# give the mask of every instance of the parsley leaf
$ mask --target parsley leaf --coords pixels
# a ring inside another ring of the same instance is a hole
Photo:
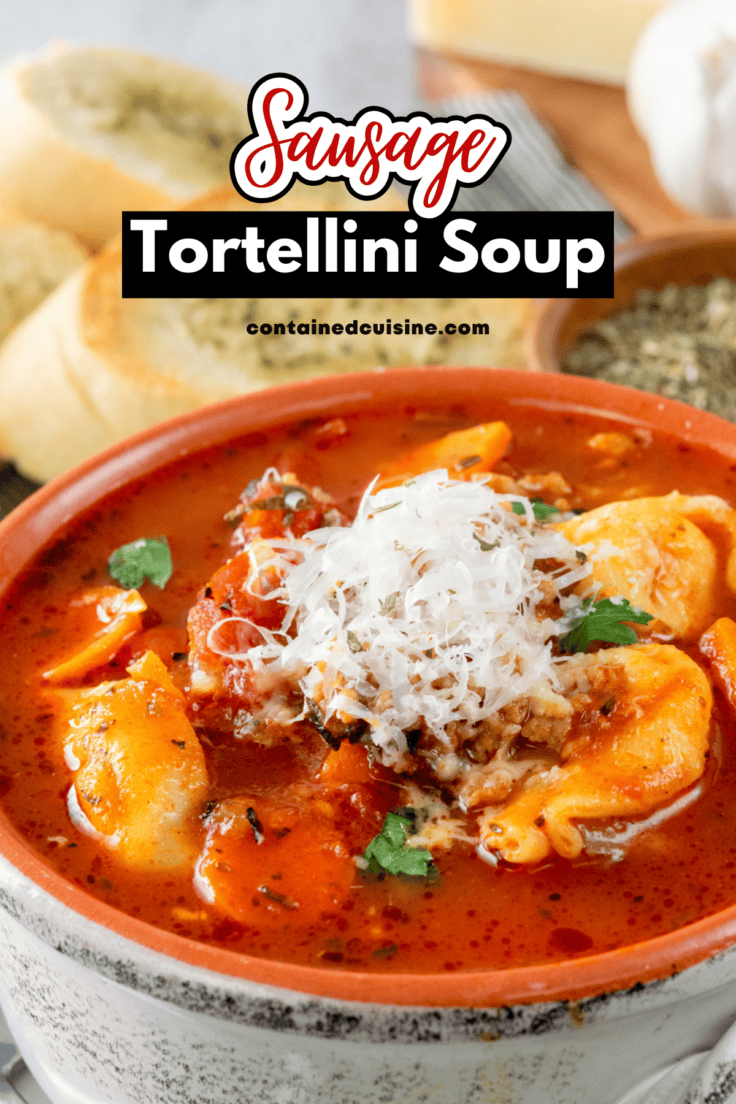
[[[381,833],[373,838],[365,850],[364,857],[368,862],[368,870],[375,873],[385,871],[393,875],[428,876],[434,872],[431,852],[423,848],[413,848],[406,846],[406,840],[413,827],[412,819],[388,812]]]
[[[108,561],[110,575],[127,588],[139,588],[147,578],[159,588],[163,588],[169,580],[173,571],[173,566],[168,542],[165,538],[140,539],[121,546],[112,553]]]
[[[559,640],[560,645],[566,652],[584,652],[592,642],[600,642],[627,645],[635,644],[638,638],[634,630],[624,622],[647,624],[653,619],[652,615],[632,606],[625,598],[615,600],[608,598],[595,602],[591,599],[585,599],[579,608],[577,615],[570,631]]]
[[[535,518],[539,522],[544,522],[551,516],[560,512],[556,507],[547,503],[540,499],[535,499],[531,503]]]
[[[394,609],[399,592],[394,590],[385,600],[379,600],[379,615],[388,616]]]
[[[488,542],[483,539],[477,532],[473,532],[473,538],[477,541],[480,546],[481,550],[486,551],[493,550],[499,547],[501,541]]]
[[[482,461],[482,456],[477,454],[472,454],[462,458],[455,464],[456,470],[464,470]]]
[[[530,504],[536,521],[541,523],[545,521],[551,516],[560,512],[557,508],[545,502],[541,499],[532,499]],[[512,508],[513,512],[518,515],[523,515],[527,512],[524,504],[519,502],[512,502]]]

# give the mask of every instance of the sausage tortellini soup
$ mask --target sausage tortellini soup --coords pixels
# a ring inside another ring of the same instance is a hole
[[[274,428],[182,460],[110,496],[59,534],[5,596],[2,613],[0,783],[3,804],[19,831],[67,878],[118,909],[192,939],[253,955],[334,969],[435,972],[525,965],[602,952],[677,929],[736,901],[736,524],[734,471],[715,454],[610,418],[496,404],[485,409],[439,408],[369,411]]]

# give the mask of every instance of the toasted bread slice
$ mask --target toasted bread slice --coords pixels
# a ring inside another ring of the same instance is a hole
[[[421,298],[391,299],[263,299],[247,298],[121,299],[122,250],[118,238],[68,281],[9,338],[0,352],[0,449],[15,458],[22,471],[35,478],[47,479],[103,447],[153,423],[219,399],[298,378],[402,364],[449,364],[522,366],[521,337],[529,300]],[[359,210],[363,207],[340,182],[313,187],[298,185],[276,204],[293,209]],[[259,211],[263,205],[251,204],[229,189],[196,201],[196,209]],[[307,323],[309,333],[248,335],[245,325],[250,324]],[[371,334],[315,334],[311,323],[347,323],[371,324]],[[487,325],[488,334],[450,335],[442,332],[448,322]],[[406,209],[400,194],[388,192],[370,205],[387,209]],[[410,332],[388,333],[387,320],[405,327],[408,318]],[[437,333],[417,332],[429,323],[436,325]]]
[[[172,209],[229,180],[229,162],[233,149],[249,131],[246,89],[184,65],[122,48],[57,45],[39,55],[15,59],[0,72],[0,203],[25,216],[69,232],[96,249],[120,231],[122,210]]]

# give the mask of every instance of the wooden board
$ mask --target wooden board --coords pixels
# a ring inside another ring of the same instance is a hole
[[[644,235],[655,234],[693,222],[695,217],[668,197],[656,178],[646,145],[636,130],[627,109],[623,89],[618,86],[565,78],[490,62],[417,50],[417,80],[420,93],[429,104],[451,96],[471,95],[490,90],[511,89],[521,94],[538,117],[550,125],[565,156],[593,182],[632,227]]]

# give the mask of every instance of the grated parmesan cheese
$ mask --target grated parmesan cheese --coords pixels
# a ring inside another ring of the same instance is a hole
[[[369,487],[351,527],[328,527],[312,531],[305,538],[271,541],[271,558],[264,560],[261,546],[257,567],[261,574],[276,567],[283,581],[269,596],[282,600],[287,610],[280,632],[259,629],[263,643],[226,658],[297,680],[305,698],[324,702],[326,719],[365,720],[384,764],[400,768],[407,752],[407,732],[421,728],[449,751],[454,750],[447,726],[472,726],[491,717],[510,702],[525,695],[547,696],[560,688],[551,644],[562,624],[545,614],[563,591],[590,574],[590,566],[579,562],[574,545],[552,527],[537,523],[528,498],[494,492],[483,482],[452,481],[444,470],[422,474],[404,486],[376,491]],[[219,621],[208,642],[216,651],[220,627],[241,617]],[[513,512],[512,503],[523,505],[523,514]]]

